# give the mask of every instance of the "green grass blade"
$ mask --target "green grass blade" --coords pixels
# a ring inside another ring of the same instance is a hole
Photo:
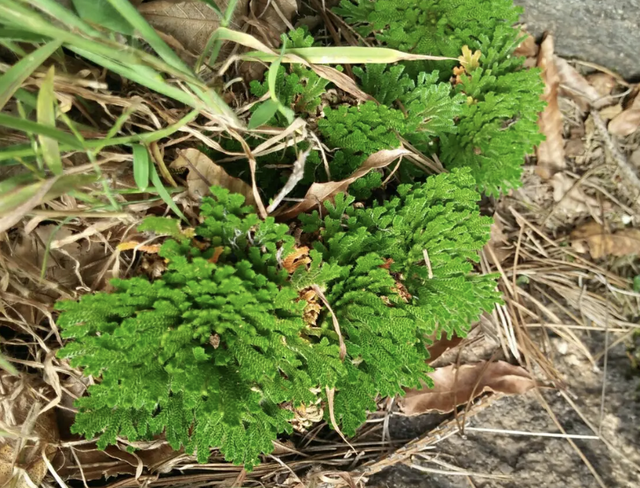
[[[12,216],[11,214],[34,198],[40,192],[44,190],[43,195],[34,202],[29,209],[24,210],[25,213],[32,208],[81,186],[93,183],[97,180],[97,175],[88,174],[63,175],[22,186],[16,186],[13,190],[3,193],[0,197],[0,216]],[[1,228],[0,232],[6,230],[6,228]],[[17,215],[18,221],[21,216]]]
[[[72,11],[64,7],[61,3],[56,0],[22,0],[22,1],[30,4],[46,13],[52,17],[76,31],[90,35],[97,38],[102,37],[101,33],[92,27]],[[93,5],[104,2],[104,0],[92,0]],[[80,9],[76,8],[80,14]]]
[[[165,42],[158,34],[155,30],[131,3],[127,0],[107,0],[111,5],[120,15],[126,19],[129,23],[138,33],[156,52],[164,61],[179,70],[187,74],[191,74],[190,69],[170,47]]]
[[[19,374],[18,370],[1,354],[0,355],[0,369],[1,369],[12,375],[18,376]],[[0,436],[3,432],[5,431],[0,431]]]
[[[74,149],[84,149],[81,143],[72,135],[57,128],[27,120],[12,116],[4,113],[0,113],[0,125],[8,128],[42,136],[44,136],[65,144]]]
[[[430,60],[434,61],[455,60],[456,58],[437,56],[412,54],[387,48],[371,47],[311,47],[307,48],[296,48],[286,50],[281,62],[294,63],[300,63],[300,59],[312,64],[367,64],[371,63],[384,64],[406,61]],[[241,57],[245,59],[267,62],[274,62],[279,56],[274,53],[268,53],[261,49],[260,50],[247,53]]]
[[[133,163],[134,179],[138,187],[141,191],[145,191],[149,187],[150,160],[148,151],[146,147],[140,144],[132,144],[133,152]]]
[[[150,169],[151,181],[155,188],[158,194],[174,213],[184,220],[188,221],[187,219],[175,202],[173,200],[170,194],[165,187],[159,176],[155,166],[150,165]]]
[[[279,108],[280,103],[276,100],[268,99],[257,107],[255,111],[252,115],[248,125],[248,129],[252,130],[265,124],[275,115]]]
[[[225,17],[225,16],[216,3],[212,0],[201,0],[201,1],[209,6],[219,17],[221,21],[226,18]]]
[[[19,61],[8,70],[0,78],[0,111],[5,106],[8,101],[20,87],[25,80],[50,56],[61,46],[62,42],[57,40],[50,42],[34,51],[29,55]]]
[[[55,111],[56,105],[56,100],[54,90],[54,81],[55,67],[51,66],[40,88],[37,100],[37,119],[38,123],[55,129],[56,123],[56,115]],[[52,138],[39,134],[38,138],[42,151],[42,156],[45,162],[54,175],[59,175],[63,173],[63,168],[58,141]]]
[[[51,128],[37,123],[16,118],[0,113],[0,125],[28,132],[37,132],[33,129],[44,130],[46,135],[51,136],[61,135],[70,140],[59,140],[61,152],[76,149],[87,150],[104,148],[104,147],[142,142],[148,144],[170,136],[195,119],[199,114],[198,110],[193,110],[177,122],[162,129],[156,131],[108,139],[95,139],[87,140],[82,143],[67,133],[58,130],[54,133],[50,132]],[[27,157],[35,155],[33,148],[28,145],[16,145],[0,149],[0,161],[5,161],[10,159]]]
[[[126,35],[132,35],[134,30],[127,20],[119,14],[107,0],[72,0],[74,7],[81,19],[101,26],[116,32]]]

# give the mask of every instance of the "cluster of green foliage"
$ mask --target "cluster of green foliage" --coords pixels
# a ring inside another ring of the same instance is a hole
[[[523,69],[524,58],[512,55],[523,37],[521,33],[514,25],[523,11],[510,0],[404,0],[343,0],[336,12],[340,14],[364,36],[374,35],[383,46],[417,54],[427,54],[459,58],[465,45],[472,51],[480,51],[479,63],[460,76],[460,82],[455,84],[452,94],[467,96],[467,103],[461,105],[462,112],[456,116],[455,131],[439,131],[438,154],[446,168],[470,167],[480,190],[495,195],[520,185],[522,161],[543,138],[537,127],[537,115],[545,106],[540,99],[544,86],[537,69]],[[392,84],[393,90],[380,92],[378,86],[379,82],[367,83],[363,78],[363,88],[384,104],[402,100],[400,94],[414,80],[439,70],[440,80],[447,81],[458,62],[425,61],[407,63],[404,75],[396,68],[387,69],[386,75]]]
[[[412,53],[453,57],[456,61],[415,61],[392,66],[375,64],[352,68],[362,89],[377,100],[359,105],[340,104],[337,108],[326,106],[320,114],[321,96],[328,84],[307,67],[296,65],[280,68],[277,91],[283,103],[302,117],[317,117],[319,130],[325,143],[336,152],[329,164],[332,179],[347,177],[369,155],[381,149],[398,147],[404,139],[426,155],[437,154],[446,168],[467,167],[471,169],[480,191],[496,196],[519,185],[524,158],[543,138],[537,126],[537,115],[545,107],[540,98],[544,87],[538,70],[523,68],[524,59],[513,55],[523,36],[514,26],[522,12],[511,0],[343,0],[335,11],[364,36],[375,35],[380,45]],[[359,199],[367,199],[382,182],[381,176],[371,172],[350,191]],[[288,42],[294,47],[309,47],[315,41],[301,29],[291,33]],[[424,179],[425,175],[415,169],[398,173],[404,182]],[[256,82],[251,85],[253,95],[262,96],[268,92],[267,83]],[[468,65],[458,60],[466,48],[480,57]],[[323,181],[323,175],[317,171],[321,159],[314,156],[310,162],[316,181]],[[287,125],[279,113],[270,123],[277,125]]]
[[[429,383],[426,346],[429,336],[463,334],[483,310],[491,310],[499,298],[494,277],[473,274],[477,252],[488,240],[491,218],[479,216],[475,181],[468,171],[456,171],[427,179],[426,183],[400,186],[396,197],[368,208],[356,208],[352,196],[340,195],[327,204],[323,219],[317,213],[302,217],[303,240],[315,241],[308,263],[293,270],[283,264],[297,249],[287,225],[257,218],[242,196],[214,187],[201,206],[203,220],[192,238],[181,233],[174,222],[156,218],[145,221],[144,230],[154,229],[171,235],[159,252],[168,264],[162,277],[152,282],[142,277],[113,281],[114,292],[86,295],[79,301],[60,302],[58,323],[68,344],[58,354],[98,380],[80,400],[73,431],[89,438],[100,434],[99,447],[115,443],[118,436],[141,441],[163,432],[172,447],[197,453],[199,462],[208,460],[210,448],[220,448],[228,460],[252,468],[262,453],[271,453],[277,434],[290,431],[291,412],[285,406],[328,402],[328,391],[335,391],[333,410],[343,432],[351,436],[375,405],[375,396],[403,394],[403,387],[418,387],[421,381]],[[301,297],[318,286],[337,318],[346,348],[346,357],[340,356],[340,342],[329,308],[323,306],[316,320],[309,320],[305,314],[308,303]],[[427,250],[430,268],[424,263]]]

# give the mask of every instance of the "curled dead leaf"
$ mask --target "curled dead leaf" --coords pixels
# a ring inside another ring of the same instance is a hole
[[[447,413],[453,411],[457,406],[465,404],[486,392],[495,392],[509,395],[522,394],[534,388],[536,383],[530,376],[524,368],[502,361],[490,363],[484,362],[459,366],[451,365],[437,369],[429,375],[435,384],[433,388],[414,389],[406,391],[406,395],[398,400],[399,408],[407,415],[418,415],[430,412],[436,412]]]
[[[611,103],[610,99],[600,93],[597,88],[590,84],[585,77],[581,75],[578,71],[565,60],[556,56],[555,61],[556,68],[562,88],[561,93],[575,101],[580,107],[582,111],[588,111],[590,106],[592,106],[597,109],[603,108]]]
[[[536,172],[544,179],[548,179],[565,167],[564,143],[563,138],[563,121],[558,102],[558,93],[560,81],[554,60],[554,42],[552,36],[547,35],[540,46],[537,66],[542,69],[542,74],[545,84],[545,88],[542,98],[547,104],[539,119],[539,128],[546,138],[537,148],[537,165]]]
[[[216,164],[207,156],[199,150],[190,148],[179,152],[178,157],[170,164],[170,168],[174,170],[180,170],[187,169],[189,172],[186,179],[188,191],[190,196],[195,199],[199,199],[208,194],[211,186],[216,185],[227,189],[232,192],[239,193],[245,196],[247,204],[255,206],[255,201],[251,186],[239,178],[233,177],[226,172],[223,167]]]
[[[598,259],[609,255],[613,256],[640,255],[640,230],[631,228],[624,229],[610,233],[599,223],[591,221],[575,229],[570,235],[572,248],[578,252],[589,252],[593,259]]]
[[[135,250],[151,254],[157,254],[159,251],[161,246],[157,244],[155,245],[141,245],[141,243],[136,241],[127,241],[117,245],[117,250],[122,251]]]
[[[284,219],[291,219],[302,213],[310,210],[326,200],[331,199],[340,192],[346,192],[350,184],[369,173],[370,171],[388,166],[394,161],[400,157],[410,154],[410,151],[404,148],[389,150],[382,150],[375,153],[368,157],[356,171],[349,177],[343,180],[324,183],[313,183],[307,192],[303,201],[295,205],[289,209],[279,214],[279,218]]]
[[[635,132],[640,126],[640,88],[637,88],[633,100],[626,109],[612,119],[608,126],[610,133],[617,136],[628,136]]]
[[[309,256],[309,248],[305,246],[297,248],[283,260],[283,268],[290,274],[294,272],[298,267],[306,265],[311,263],[311,260]]]

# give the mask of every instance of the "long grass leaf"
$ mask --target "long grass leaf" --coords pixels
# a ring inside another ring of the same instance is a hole
[[[174,213],[184,220],[187,221],[185,216],[177,205],[172,199],[170,194],[165,187],[159,176],[155,166],[151,165],[150,166],[151,181],[155,188],[158,194]]]
[[[313,64],[367,64],[371,63],[380,64],[394,63],[404,61],[417,61],[430,60],[434,61],[455,60],[456,58],[437,56],[413,54],[387,48],[373,47],[310,47],[302,48],[287,49],[282,58],[282,62],[293,63],[300,63],[300,59]],[[247,53],[242,56],[243,59],[270,62],[275,61],[279,56],[274,53],[268,53],[261,50]]]
[[[19,374],[18,370],[1,354],[0,355],[0,369],[1,369],[7,372],[12,375],[18,376]],[[1,435],[3,431],[0,431],[0,435]]]
[[[146,147],[140,144],[135,144],[132,146],[133,152],[133,165],[134,179],[138,187],[141,191],[145,191],[148,187],[149,183],[150,165],[150,160],[148,151]]]
[[[46,74],[39,91],[37,102],[37,120],[39,124],[49,126],[55,129],[56,124],[54,82],[55,69],[52,65]],[[42,135],[38,135],[38,139],[42,150],[42,156],[45,162],[54,175],[62,174],[63,168],[58,141],[55,139]]]
[[[4,113],[0,113],[0,125],[11,129],[18,130],[36,135],[48,137],[65,144],[75,149],[83,149],[82,145],[73,135],[51,126],[42,124],[12,116]]]
[[[194,109],[177,122],[159,130],[150,132],[108,139],[93,139],[87,140],[82,143],[67,133],[57,130],[57,132],[71,139],[63,141],[58,139],[61,144],[60,148],[63,152],[74,149],[95,149],[111,146],[141,142],[148,144],[170,136],[195,119],[200,112]],[[4,114],[0,114],[0,126],[4,126],[28,132],[30,131],[35,133],[34,129],[41,129],[47,133],[44,135],[52,136],[50,128],[33,122],[15,118]],[[34,156],[35,154],[32,147],[28,145],[17,145],[0,149],[0,161],[4,161],[10,159]]]
[[[40,47],[27,56],[16,63],[0,77],[0,111],[22,84],[43,62],[61,46],[61,41],[52,41],[47,44]]]
[[[97,179],[97,175],[84,175],[62,175],[17,188],[10,192],[0,195],[0,232],[6,231],[18,222],[24,215],[35,207],[68,192],[73,189],[88,184],[94,183]]]
[[[61,4],[63,3],[56,0],[22,0],[22,1],[30,4],[54,18],[58,21],[66,25],[76,31],[90,35],[96,38],[102,37],[102,34],[87,23],[72,11]],[[105,0],[96,0],[93,4],[102,3]],[[79,13],[81,9],[76,7]]]
[[[265,124],[275,115],[279,108],[280,102],[272,99],[268,99],[260,105],[257,108],[252,115],[248,125],[248,128],[251,130],[261,126]]]

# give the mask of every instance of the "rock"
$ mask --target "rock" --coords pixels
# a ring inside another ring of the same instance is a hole
[[[522,19],[531,35],[539,36],[545,31],[550,31],[555,37],[557,54],[564,57],[575,58],[600,64],[617,72],[628,79],[640,78],[640,66],[637,62],[637,51],[640,44],[640,0],[619,0],[612,2],[605,2],[601,0],[515,0],[515,3],[525,8],[525,13]]]

